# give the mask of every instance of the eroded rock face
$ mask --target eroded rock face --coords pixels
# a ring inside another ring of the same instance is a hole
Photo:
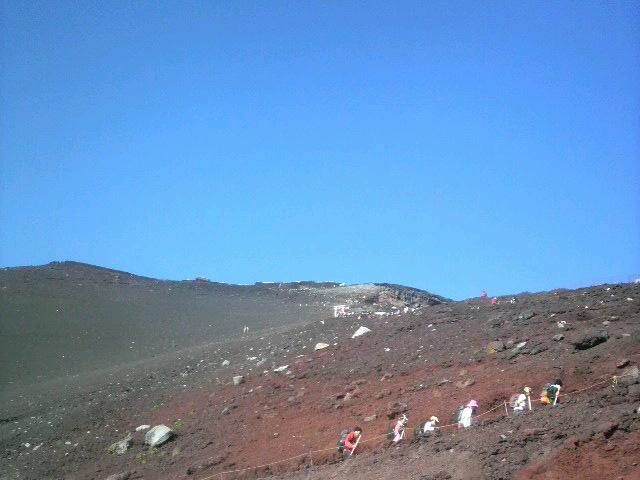
[[[574,346],[576,350],[585,350],[593,347],[607,341],[609,337],[608,333],[603,331],[589,331],[575,337],[569,342]]]

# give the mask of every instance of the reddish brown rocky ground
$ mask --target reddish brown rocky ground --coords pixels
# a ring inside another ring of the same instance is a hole
[[[640,388],[639,378],[627,377],[614,389],[609,382],[578,394],[571,393],[640,363],[640,285],[623,284],[575,290],[516,295],[514,304],[502,297],[498,306],[474,300],[422,308],[413,314],[363,319],[329,319],[267,337],[203,347],[107,372],[105,378],[96,375],[34,389],[17,400],[25,406],[3,424],[2,479],[103,478],[115,473],[129,473],[130,478],[159,479],[169,478],[218,479],[273,477],[291,479],[370,478],[463,479],[566,479],[639,478]],[[433,414],[448,424],[456,406],[476,398],[482,412],[497,406],[524,385],[530,385],[538,395],[541,385],[558,377],[565,381],[564,396],[558,406],[542,408],[535,403],[533,413],[509,419],[499,407],[465,431],[449,428],[432,437],[391,447],[381,438],[396,414],[406,408],[412,426]],[[143,446],[143,432],[134,433],[134,446],[122,456],[108,455],[105,448],[139,425],[163,423],[175,429],[176,439],[154,450]],[[360,424],[366,441],[348,462],[339,462],[333,449],[339,430]],[[329,450],[272,466],[221,476],[216,473],[260,465],[319,449]],[[607,340],[590,348],[577,350],[573,343],[584,337],[596,338],[604,330]],[[486,344],[497,339],[512,348],[488,354]],[[373,331],[354,340],[350,335],[362,324]],[[233,387],[231,377],[244,374],[245,383]],[[313,352],[316,342],[331,343],[330,348]],[[272,372],[279,365],[290,366],[284,374]],[[552,337],[561,332],[566,338],[555,342]],[[36,452],[22,444],[42,445]],[[364,417],[377,415],[376,420],[364,423]],[[512,346],[527,341],[517,353]],[[220,367],[225,358],[231,366]],[[629,364],[617,368],[625,358]]]

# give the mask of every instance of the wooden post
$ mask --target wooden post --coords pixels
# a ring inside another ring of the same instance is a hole
[[[554,400],[553,405],[556,405],[559,395],[561,387],[559,386],[557,386],[557,389]]]
[[[505,414],[508,418],[509,415],[507,407],[507,403],[505,399],[504,402]]]
[[[530,396],[530,394],[527,394],[527,398],[529,411],[531,411],[532,410],[532,406]]]

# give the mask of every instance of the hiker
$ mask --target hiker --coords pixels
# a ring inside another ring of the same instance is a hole
[[[522,393],[512,395],[510,399],[510,404],[513,410],[513,415],[517,416],[525,412],[525,406],[528,404],[530,410],[530,399],[531,387],[524,387]]]
[[[422,432],[423,434],[427,434],[435,431],[436,425],[439,421],[437,417],[435,416],[431,416],[429,420],[430,421],[425,422],[422,428]]]
[[[495,296],[491,298],[491,305],[495,305],[497,302],[497,296],[496,298]]]
[[[392,438],[393,443],[397,443],[404,438],[405,428],[408,421],[406,414],[402,414],[402,415],[397,422],[393,430],[393,440]]]
[[[485,292],[484,289],[481,293],[480,298],[483,300],[485,300],[487,296],[486,290]]]
[[[476,400],[471,400],[466,407],[462,408],[459,414],[458,424],[458,428],[468,428],[471,424],[472,420],[472,416],[476,408],[478,408],[478,404]]]
[[[341,432],[341,438],[338,443],[338,450],[342,453],[347,455],[351,455],[354,449],[358,442],[362,432],[362,427],[357,426],[350,432],[343,431],[344,435]]]
[[[556,379],[554,383],[545,384],[542,390],[540,400],[542,404],[547,405],[556,405],[559,397],[562,386],[562,380]]]

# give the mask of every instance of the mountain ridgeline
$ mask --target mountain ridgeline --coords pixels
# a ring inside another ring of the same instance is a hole
[[[346,305],[348,315],[392,314],[405,309],[416,309],[449,301],[445,298],[417,289],[388,284],[347,285],[330,282],[293,282],[289,283],[259,282],[252,285],[236,285],[213,282],[203,278],[180,281],[160,280],[76,262],[54,262],[41,266],[0,269],[0,346],[3,368],[0,374],[0,382],[8,388],[125,364],[213,342],[226,341],[243,335],[244,327],[248,327],[248,335],[255,335],[334,316],[333,305]]]

